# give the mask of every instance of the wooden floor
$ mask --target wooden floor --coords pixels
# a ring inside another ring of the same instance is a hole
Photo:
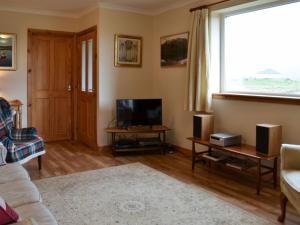
[[[39,179],[90,170],[126,164],[136,162],[140,162],[184,182],[198,186],[203,188],[223,199],[233,204],[257,215],[261,216],[270,221],[270,224],[277,224],[277,218],[280,212],[279,199],[279,188],[273,190],[271,182],[263,182],[263,188],[259,196],[255,194],[255,180],[251,178],[241,174],[226,170],[220,171],[216,168],[212,170],[208,170],[204,165],[197,164],[194,174],[191,169],[191,158],[189,153],[180,151],[173,154],[159,155],[161,154],[133,154],[113,157],[109,149],[96,151],[75,142],[60,142],[56,143],[46,143],[47,153],[43,158],[43,170],[39,173],[38,168],[37,160],[32,160],[24,166],[29,170],[32,179]],[[290,225],[300,224],[300,218],[292,207],[288,206],[287,218],[285,224]]]

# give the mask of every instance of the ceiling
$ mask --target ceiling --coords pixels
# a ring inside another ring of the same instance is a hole
[[[123,10],[137,12],[145,14],[157,14],[164,11],[174,8],[189,4],[190,3],[200,1],[198,0],[0,0],[0,10],[27,12],[43,14],[49,14],[65,16],[73,17],[77,17],[97,7],[109,8]]]

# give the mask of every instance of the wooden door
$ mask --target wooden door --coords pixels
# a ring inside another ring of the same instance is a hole
[[[29,42],[28,59],[28,90],[29,98],[28,111],[29,125],[37,128],[39,134],[46,141],[68,140],[72,138],[71,124],[72,122],[72,80],[74,34],[58,32],[50,32],[31,30],[30,29],[28,37]]]
[[[78,126],[77,132],[77,136],[78,140],[87,145],[93,147],[97,147],[97,75],[97,29],[98,28],[94,27],[82,32],[77,35],[78,66],[78,100],[77,121]]]

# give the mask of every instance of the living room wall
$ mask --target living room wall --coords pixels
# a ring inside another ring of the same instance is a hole
[[[98,136],[98,145],[103,146],[109,144],[108,136],[104,130],[115,118],[115,100],[119,98],[148,98],[152,97],[152,67],[153,53],[152,49],[153,45],[153,18],[150,16],[109,9],[100,8],[99,19],[99,74],[99,91]],[[142,66],[141,68],[119,67],[114,66],[114,34],[123,34],[139,36],[143,36],[143,51]]]
[[[192,118],[193,114],[183,110],[184,102],[184,96],[186,73],[186,68],[170,68],[164,69],[159,66],[160,56],[159,41],[161,36],[188,31],[191,13],[188,10],[196,5],[193,4],[188,6],[173,10],[154,17],[154,40],[153,81],[155,85],[153,85],[153,96],[164,98],[164,122],[174,130],[171,133],[169,141],[178,146],[191,149],[191,144],[185,138],[192,135]],[[255,126],[259,123],[266,123],[279,124],[283,126],[283,142],[288,143],[300,144],[299,133],[300,122],[299,118],[300,112],[300,107],[295,105],[290,105],[276,104],[257,102],[237,101],[229,100],[215,100],[214,98],[213,103],[214,112],[216,116],[215,123],[215,131],[226,131],[241,134],[243,138],[243,142],[250,144],[255,144]],[[202,2],[205,4],[212,1]]]
[[[24,103],[23,110],[23,126],[26,127],[27,125],[27,32],[28,28],[43,29],[55,30],[60,31],[72,31],[72,32],[77,30],[77,20],[73,19],[51,16],[45,16],[33,14],[10,12],[0,11],[0,24],[1,32],[12,33],[17,33],[17,71],[0,71],[0,95],[10,100],[13,99],[19,99]]]
[[[144,15],[116,10],[112,10],[103,8],[97,9],[78,19],[8,12],[0,12],[0,23],[1,31],[13,33],[17,33],[17,71],[0,71],[0,95],[10,99],[19,99],[24,103],[23,112],[23,126],[27,126],[27,28],[70,31],[77,32],[98,24],[99,70],[99,75],[98,79],[99,89],[98,118],[98,145],[103,146],[109,144],[109,139],[104,130],[115,117],[115,99],[120,98],[163,98],[163,114],[164,124],[173,129],[168,136],[168,141],[178,146],[190,149],[191,145],[185,138],[192,135],[192,117],[194,113],[183,110],[186,73],[186,68],[160,68],[160,36],[174,34],[188,31],[190,16],[189,9],[198,4],[192,4],[185,7],[176,9],[154,16]],[[255,123],[271,123],[283,125],[283,141],[289,143],[300,144],[297,131],[300,124],[299,118],[300,112],[300,106],[265,103],[221,100],[214,100],[213,102],[216,119],[215,127],[217,131],[228,131],[242,134],[245,143],[255,144]],[[114,37],[115,33],[143,36],[143,66],[139,68],[114,67]],[[202,4],[206,4],[213,1],[206,1]]]

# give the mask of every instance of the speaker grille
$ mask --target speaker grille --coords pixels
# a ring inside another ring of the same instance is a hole
[[[194,116],[193,119],[193,136],[197,138],[201,138],[202,122],[202,118],[197,116]]]
[[[258,151],[259,152],[263,154],[268,154],[269,148],[269,128],[261,126],[256,126],[256,148]]]

